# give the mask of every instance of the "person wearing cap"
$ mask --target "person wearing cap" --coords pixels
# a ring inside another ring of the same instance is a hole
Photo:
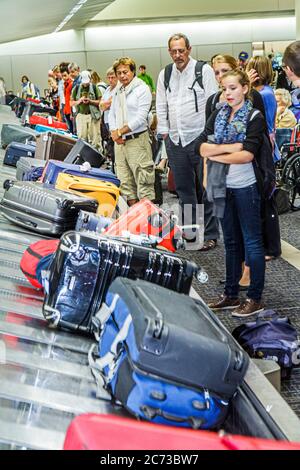
[[[98,88],[91,83],[91,77],[89,71],[86,70],[81,72],[81,83],[76,86],[72,91],[71,107],[75,106],[77,111],[76,120],[76,128],[78,137],[90,142],[94,147],[99,148],[100,146],[100,124],[101,112],[99,109],[99,105],[101,96]]]
[[[154,201],[155,199],[154,184],[155,178],[154,166],[148,130],[148,116],[151,107],[152,95],[148,86],[140,79],[136,77],[136,64],[131,58],[123,57],[118,60],[113,64],[113,68],[120,83],[117,86],[112,102],[109,114],[109,127],[113,141],[115,142],[115,166],[117,175],[121,182],[121,192],[127,199],[128,205],[131,206],[140,200],[144,198]]]
[[[238,57],[239,65],[239,66],[241,69],[245,69],[247,61],[249,57],[249,54],[247,52],[243,51],[241,51]]]

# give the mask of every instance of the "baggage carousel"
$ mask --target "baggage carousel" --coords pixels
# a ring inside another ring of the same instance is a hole
[[[0,449],[62,449],[66,430],[73,418],[82,413],[126,414],[122,409],[112,406],[105,390],[97,388],[88,366],[87,354],[92,343],[92,339],[62,331],[50,329],[42,314],[43,293],[33,288],[24,277],[19,267],[19,263],[23,252],[29,244],[44,237],[13,225],[0,214]],[[300,442],[300,420],[259,370],[251,361],[245,380],[234,398],[228,418],[224,427],[225,432],[268,438],[281,439]],[[4,150],[0,150],[0,198],[3,193],[3,181],[15,177],[15,169],[3,165]],[[0,130],[3,123],[18,121],[11,112],[0,110]],[[198,296],[193,289],[191,295]]]

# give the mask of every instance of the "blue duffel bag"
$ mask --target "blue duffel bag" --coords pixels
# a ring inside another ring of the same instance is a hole
[[[269,360],[273,360],[278,363],[281,368],[281,379],[289,378],[293,367],[300,364],[300,352],[299,343],[296,330],[287,317],[280,317],[274,310],[266,310],[258,314],[256,321],[245,323],[235,328],[232,334],[247,353],[253,358]]]
[[[104,304],[93,320],[94,331],[98,342],[90,349],[89,362],[97,382],[109,391],[113,400],[123,405],[126,409],[137,417],[157,423],[201,429],[215,429],[222,425],[226,417],[230,401],[244,377],[248,364],[248,357],[205,304],[186,295],[173,292],[162,287],[143,281],[118,278],[111,284]]]

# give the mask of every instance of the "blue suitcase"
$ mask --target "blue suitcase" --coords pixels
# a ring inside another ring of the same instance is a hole
[[[249,362],[248,356],[234,340],[212,311],[203,302],[144,281],[127,279],[119,277],[111,284],[104,304],[95,317],[93,323],[97,327],[96,336],[98,343],[89,355],[90,363],[96,379],[110,392],[113,399],[121,403],[129,411],[139,418],[146,419],[154,423],[205,429],[219,428],[225,420],[230,401],[243,381]]]
[[[35,127],[35,131],[39,133],[51,132],[56,133],[63,135],[65,135],[68,137],[72,137],[72,138],[77,140],[78,138],[78,136],[62,130],[48,126],[40,125],[36,125]]]
[[[8,146],[6,150],[3,162],[6,165],[16,167],[18,160],[22,157],[29,157],[34,158],[35,154],[36,146],[32,143],[25,144],[16,142],[11,142]]]
[[[86,170],[84,165],[78,165],[59,161],[55,160],[49,160],[46,168],[43,183],[54,185],[60,172],[65,173],[77,176],[82,176],[112,183],[119,187],[120,185],[120,181],[111,171],[103,169],[90,167],[90,169]]]

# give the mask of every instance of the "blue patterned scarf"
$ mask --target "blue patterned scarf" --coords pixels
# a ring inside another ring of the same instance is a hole
[[[232,108],[226,103],[219,112],[216,118],[214,126],[214,131],[215,143],[220,144],[227,143],[231,143],[242,142],[245,140],[249,113],[253,107],[251,101],[246,100],[244,104],[234,115],[233,119],[230,123],[229,120],[232,110]]]

